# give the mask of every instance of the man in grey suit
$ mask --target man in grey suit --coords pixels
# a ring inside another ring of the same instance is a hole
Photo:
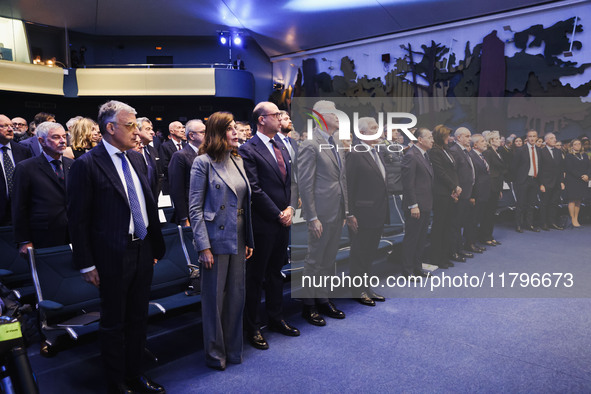
[[[433,145],[433,137],[431,131],[425,128],[419,128],[414,135],[418,139],[403,157],[402,164],[403,203],[406,225],[403,243],[403,274],[412,278],[416,276],[425,276],[422,271],[422,264],[420,259],[426,242],[427,232],[433,201],[432,191],[434,174],[427,152]]]
[[[345,159],[340,141],[333,137],[339,126],[338,117],[333,113],[336,109],[334,103],[329,101],[318,101],[314,106],[314,110],[322,115],[325,121],[326,129],[314,128],[313,139],[302,142],[297,156],[298,170],[298,186],[302,204],[303,215],[308,225],[308,251],[304,268],[304,275],[311,277],[322,277],[330,275],[337,253],[344,220],[348,213],[347,189],[345,173]],[[304,289],[304,306],[302,315],[311,325],[324,326],[326,322],[319,312],[331,318],[344,319],[346,314],[338,310],[328,297],[328,289],[324,288]]]

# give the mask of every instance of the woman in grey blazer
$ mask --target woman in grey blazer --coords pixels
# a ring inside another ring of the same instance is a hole
[[[250,186],[240,157],[237,152],[238,138],[235,122],[232,115],[226,112],[216,112],[210,116],[206,124],[205,139],[192,165],[189,198],[189,215],[194,237],[194,245],[199,254],[199,260],[201,267],[201,297],[204,344],[207,366],[224,371],[227,362],[237,364],[242,362],[243,344],[243,311],[245,299],[245,262],[252,254],[253,242],[250,207]]]

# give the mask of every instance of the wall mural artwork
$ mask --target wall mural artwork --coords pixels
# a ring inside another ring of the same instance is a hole
[[[561,77],[579,75],[591,67],[591,63],[579,64],[573,55],[582,50],[583,44],[575,39],[571,44],[573,28],[577,34],[583,31],[581,20],[574,17],[545,28],[541,25],[535,25],[514,34],[512,41],[519,51],[510,57],[505,55],[505,44],[494,30],[478,44],[467,43],[463,55],[452,53],[447,46],[433,41],[418,48],[408,44],[401,46],[405,52],[404,57],[392,59],[391,70],[381,78],[371,78],[357,75],[354,61],[348,57],[341,58],[340,69],[343,75],[332,76],[324,72],[319,74],[316,59],[306,59],[293,90],[294,97],[413,97],[409,109],[419,116],[426,115],[429,122],[446,121],[457,126],[463,124],[464,113],[476,111],[480,114],[475,124],[469,125],[479,130],[500,129],[505,134],[520,130],[522,135],[528,127],[537,128],[540,133],[568,131],[562,138],[573,138],[576,132],[591,131],[591,116],[586,104],[576,110],[555,104],[561,100],[553,100],[554,104],[542,110],[532,107],[532,102],[516,107],[506,108],[507,101],[477,100],[488,97],[520,98],[531,97],[558,98],[563,97],[587,97],[591,91],[591,80],[575,88],[560,81]],[[287,107],[284,93],[279,103],[280,107]],[[527,53],[534,50],[538,51],[542,46],[544,50],[539,54]],[[563,100],[571,105],[573,100]],[[475,98],[467,101],[461,98]]]

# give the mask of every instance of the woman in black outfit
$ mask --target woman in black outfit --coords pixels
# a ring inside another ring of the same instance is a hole
[[[451,224],[453,220],[454,205],[457,201],[461,191],[453,158],[451,154],[447,149],[447,145],[451,131],[452,130],[442,125],[439,125],[434,128],[433,135],[434,143],[433,148],[427,153],[432,164],[434,172],[433,198],[433,221],[431,233],[431,264],[436,265],[440,268],[444,269],[455,266],[448,260],[451,254],[452,236],[452,231]]]
[[[484,212],[479,231],[479,241],[490,246],[500,245],[500,243],[494,239],[493,232],[495,221],[495,214],[499,200],[502,196],[503,183],[507,175],[508,168],[499,151],[500,143],[500,136],[498,131],[493,131],[487,134],[485,138],[489,148],[482,153],[488,163],[491,179],[491,193],[484,209]]]
[[[574,139],[571,143],[571,148],[565,159],[565,168],[566,176],[565,183],[566,195],[568,203],[568,209],[572,223],[572,227],[577,228],[581,227],[578,218],[581,202],[586,196],[588,190],[589,174],[591,173],[589,157],[582,152],[582,142],[578,139]]]

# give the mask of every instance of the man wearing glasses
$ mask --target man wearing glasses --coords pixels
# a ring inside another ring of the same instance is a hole
[[[283,277],[280,271],[287,258],[287,248],[289,241],[289,232],[294,211],[291,193],[291,166],[289,153],[283,143],[274,138],[280,130],[282,115],[276,105],[270,102],[260,102],[253,111],[253,120],[257,126],[256,135],[239,148],[252,191],[252,215],[255,249],[253,254],[246,266],[246,278],[245,329],[247,338],[253,347],[263,350],[268,349],[268,344],[260,330],[260,320],[258,314],[262,292],[265,291],[266,307],[270,329],[288,336],[300,336],[300,331],[284,320],[282,307],[283,293]]]
[[[165,247],[159,222],[156,204],[149,186],[146,163],[139,153],[133,150],[139,131],[136,121],[135,109],[126,104],[116,101],[109,101],[99,108],[98,121],[103,140],[92,150],[75,161],[71,168],[68,183],[68,214],[70,235],[73,247],[73,260],[86,281],[98,287],[101,300],[101,316],[99,334],[101,351],[110,392],[140,392],[163,393],[165,389],[143,375],[142,361],[145,345],[149,296],[155,259],[163,257]]]
[[[194,159],[198,154],[199,148],[203,141],[205,136],[205,124],[199,119],[187,121],[186,128],[186,138],[189,143],[181,150],[173,153],[169,165],[168,169],[170,189],[170,194],[175,210],[175,221],[185,227],[189,226],[189,200],[190,178],[191,170]]]
[[[16,164],[28,158],[32,155],[29,149],[22,146],[14,142],[14,131],[12,122],[6,115],[0,115],[0,165],[2,169],[2,174],[0,174],[0,226],[6,226],[11,224],[11,209],[10,198],[12,194],[12,190],[14,185],[14,173]]]
[[[14,131],[14,141],[17,142],[33,136],[28,134],[29,127],[27,122],[24,118],[18,117],[12,118],[12,122]]]

